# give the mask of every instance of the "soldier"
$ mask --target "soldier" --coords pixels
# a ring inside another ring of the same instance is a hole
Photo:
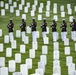
[[[32,22],[30,25],[32,32],[32,36],[33,42],[37,42],[37,41],[36,38],[37,40],[36,35],[36,30],[37,22],[35,21],[35,17],[34,19],[33,17]]]
[[[76,35],[76,23],[75,18],[73,18],[73,22],[71,22],[70,26],[72,29],[71,36],[72,40],[74,40]]]
[[[24,42],[25,37],[26,25],[26,21],[25,23],[24,19],[22,19],[22,24],[20,26],[22,34],[22,41]]]
[[[47,28],[46,30],[47,24],[46,19],[44,17],[43,22],[41,26],[42,30],[42,34],[43,40],[44,42],[44,38],[46,37]]]
[[[57,41],[58,37],[57,28],[56,30],[57,24],[56,22],[53,18],[53,21],[51,25],[49,25],[53,28],[52,29],[53,41]]]
[[[67,26],[66,22],[63,18],[62,23],[60,27],[61,29],[62,27],[61,35],[62,41],[65,41],[67,33],[67,29],[66,31]]]
[[[14,23],[13,24],[12,19],[10,19],[10,21],[8,25],[7,26],[8,29],[10,42],[12,42],[14,39],[13,33]]]

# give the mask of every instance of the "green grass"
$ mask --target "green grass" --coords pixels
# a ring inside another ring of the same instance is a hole
[[[76,0],[50,0],[51,2],[51,6],[50,17],[45,19],[47,19],[48,26],[50,30],[50,33],[46,35],[49,37],[49,44],[47,45],[48,47],[47,62],[45,75],[52,75],[53,71],[53,46],[52,35],[52,31],[50,27],[51,22],[52,24],[52,19],[54,15],[53,12],[53,3],[58,3],[58,14],[57,12],[58,17],[57,26],[57,30],[59,33],[59,38],[58,43],[59,41],[60,58],[61,71],[61,75],[68,75],[66,63],[66,55],[64,53],[64,47],[65,47],[62,41],[61,40],[60,34],[61,32],[60,25],[63,18],[61,18],[60,13],[60,6],[63,5],[65,6],[66,17],[65,18],[68,26],[67,28],[68,34],[67,36],[70,40],[70,45],[69,45],[71,49],[71,54],[69,55],[73,57],[73,61],[76,65],[76,59],[75,61],[76,55],[76,53],[74,49],[74,45],[75,41],[74,43],[71,39],[71,29],[69,25],[70,25],[69,18],[70,15],[67,14],[67,8],[66,8],[68,3],[70,3],[72,7],[73,11],[73,14],[72,14],[76,19],[76,12],[74,12],[74,6],[76,6]],[[17,49],[15,49],[13,50],[13,54],[11,58],[7,58],[6,55],[6,48],[9,47],[10,47],[10,43],[8,44],[4,44],[4,52],[0,53],[0,57],[5,57],[6,59],[6,65],[4,65],[8,67],[8,61],[10,60],[14,60],[15,58],[15,53],[19,53],[20,52],[19,49],[20,44],[24,44],[21,42],[21,38],[16,38],[15,34],[16,35],[15,31],[16,33],[16,30],[20,30],[19,26],[21,23],[21,15],[25,13],[23,11],[22,9],[20,12],[21,14],[18,18],[17,16],[16,18],[15,13],[11,14],[10,15],[9,10],[6,10],[6,14],[5,16],[1,16],[0,14],[0,29],[4,30],[3,31],[3,34],[1,38],[0,36],[0,43],[4,43],[4,35],[7,35],[8,33],[7,24],[9,23],[9,19],[12,18],[15,25],[14,28],[14,36],[16,41],[17,39]],[[43,18],[46,17],[45,14],[46,8],[45,10],[46,2],[48,0],[38,0],[38,3],[37,9],[35,13],[36,13],[34,17],[36,18],[37,24],[37,29],[40,33],[40,38],[38,38],[38,50],[36,52],[36,58],[33,59],[33,68],[29,70],[29,75],[35,72],[35,70],[38,66],[38,62],[40,61],[40,55],[42,54],[41,50],[43,45],[44,45],[42,39],[42,35],[40,26],[42,22],[43,21],[38,21],[37,18],[38,13],[39,15],[38,10],[38,8],[40,4],[39,3],[44,3],[43,13],[42,14]],[[20,64],[23,64],[25,63],[26,58],[29,58],[29,51],[32,47],[32,39],[31,34],[27,34],[25,35],[29,36],[29,43],[30,44],[26,45],[26,52],[25,54],[21,54],[22,56],[22,62],[19,64],[16,64],[16,71],[20,71]],[[27,20],[26,18],[27,27],[32,21],[32,17],[30,15],[31,8],[29,8],[29,12],[27,14]],[[25,5],[26,7],[26,2],[30,2],[30,3],[32,7],[33,2],[34,4],[33,0],[26,0]],[[9,1],[5,1],[6,4]],[[2,9],[4,9],[0,7],[0,11]],[[12,75],[12,73],[9,73],[9,75]],[[15,10],[19,8],[18,7],[16,8],[15,9]],[[20,3],[19,1],[18,4]],[[12,0],[14,1],[16,0]]]

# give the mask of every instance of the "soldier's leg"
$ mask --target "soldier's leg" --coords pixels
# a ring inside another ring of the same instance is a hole
[[[66,32],[64,32],[64,42],[66,39]]]
[[[53,32],[53,41],[57,41],[57,32]]]
[[[9,35],[10,41],[11,43],[14,39],[13,32],[10,32]]]
[[[22,35],[22,40],[24,43],[25,36],[25,32],[23,30]]]

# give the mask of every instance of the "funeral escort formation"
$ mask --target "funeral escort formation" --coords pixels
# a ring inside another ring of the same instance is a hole
[[[33,18],[31,24],[28,26],[31,28],[32,34],[32,38],[33,42],[34,42],[38,41],[36,40],[37,36],[36,34],[37,28],[36,30],[37,24],[37,23],[35,19],[36,18]],[[66,19],[63,19],[61,25],[60,24],[61,32],[61,37],[62,41],[65,41],[67,34],[67,24],[65,20]],[[52,33],[53,41],[57,41],[58,39],[58,34],[57,30],[56,26],[57,28],[57,24],[54,18],[52,21],[52,24],[50,26],[52,29]],[[13,30],[14,28],[14,24],[11,18],[10,21],[7,26],[8,29],[10,42],[14,40],[14,38],[13,34],[14,30]],[[76,36],[76,21],[74,17],[73,20],[70,25],[71,29],[71,39],[74,40]],[[44,42],[44,38],[48,37],[46,36],[47,28],[47,23],[46,18],[44,18],[42,24],[41,23],[42,35],[43,40]],[[22,22],[20,26],[21,30],[21,34],[22,40],[24,43],[25,37],[26,27],[26,23],[24,19],[22,19]]]

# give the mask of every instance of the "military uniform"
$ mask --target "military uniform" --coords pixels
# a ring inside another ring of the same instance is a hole
[[[46,19],[45,18],[41,26],[42,30],[42,34],[43,40],[44,42],[44,38],[46,38],[47,27],[46,29],[47,25]]]
[[[32,33],[33,42],[37,42],[37,38],[36,31],[37,21],[36,23],[34,18],[33,21],[30,25]]]
[[[70,27],[72,28],[71,35],[72,40],[74,40],[76,37],[76,22],[74,18],[72,23],[71,21]]]
[[[10,22],[7,26],[8,29],[10,42],[12,42],[14,39],[13,33],[14,23],[13,24],[12,19],[10,19]]]
[[[62,27],[61,35],[62,41],[65,41],[67,33],[66,27],[67,29],[67,25],[64,19],[63,22],[60,27],[61,29]]]
[[[51,25],[49,25],[53,28],[52,29],[53,41],[57,41],[58,37],[57,29],[56,28],[57,24],[54,19]]]
[[[25,35],[26,27],[26,21],[25,23],[24,19],[22,19],[22,24],[20,26],[22,34],[22,39],[23,43],[25,39]]]

